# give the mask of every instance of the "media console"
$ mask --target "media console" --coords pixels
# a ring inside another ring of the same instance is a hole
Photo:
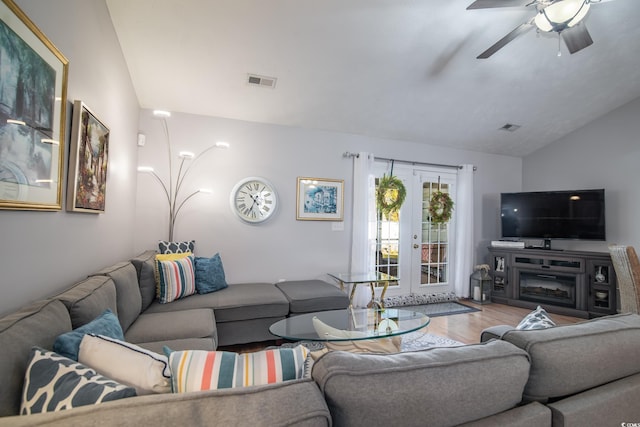
[[[534,309],[539,304],[549,312],[584,318],[588,318],[617,313],[617,289],[615,273],[609,253],[574,251],[565,250],[561,251],[496,247],[489,247],[489,262],[493,279],[491,297],[493,302]]]

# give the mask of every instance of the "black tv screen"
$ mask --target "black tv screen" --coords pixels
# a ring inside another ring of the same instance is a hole
[[[604,189],[591,190],[534,192],[501,193],[501,222],[503,238],[562,239],[605,240],[605,200]]]

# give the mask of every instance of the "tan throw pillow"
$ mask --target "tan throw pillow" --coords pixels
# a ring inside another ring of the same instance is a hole
[[[329,351],[345,351],[355,353],[397,353],[401,351],[401,343],[402,341],[400,336],[380,338],[362,339],[357,339],[367,337],[367,333],[360,331],[350,331],[334,328],[326,324],[316,317],[312,317],[312,322],[315,330],[319,337],[331,339],[337,339],[354,338],[353,340],[345,341],[324,341],[325,349],[312,352],[311,355],[314,360]]]
[[[313,326],[317,334],[321,338],[336,338],[340,339],[349,338],[362,338],[367,337],[367,333],[360,331],[351,331],[338,329],[331,326],[323,322],[315,316],[312,319]]]
[[[401,351],[401,336],[396,336],[394,337],[362,340],[344,341],[329,341],[325,343],[326,348],[334,351],[338,350],[356,353],[397,353]]]

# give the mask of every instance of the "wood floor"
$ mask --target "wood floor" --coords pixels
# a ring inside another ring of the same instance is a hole
[[[479,343],[482,330],[488,327],[498,325],[506,325],[515,326],[532,310],[528,309],[493,303],[484,305],[475,304],[469,301],[459,301],[464,304],[478,308],[480,311],[470,313],[446,316],[432,317],[428,328],[428,332],[438,335],[447,337],[466,344]],[[550,313],[549,315],[555,323],[559,325],[576,323],[586,320],[584,319]]]
[[[499,304],[494,304],[479,305],[464,299],[461,303],[477,308],[481,311],[469,313],[445,316],[432,317],[427,332],[446,337],[466,344],[479,343],[481,331],[488,327],[498,325],[507,325],[516,326],[526,314],[531,313],[530,309],[521,308]],[[275,340],[257,343],[220,347],[219,351],[252,352],[261,350],[266,347],[278,344]],[[560,315],[551,313],[550,316],[556,324],[560,325],[580,322],[586,319]]]

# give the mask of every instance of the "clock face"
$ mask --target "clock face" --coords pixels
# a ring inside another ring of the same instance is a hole
[[[277,206],[277,195],[273,186],[265,179],[257,177],[250,177],[242,180],[236,184],[231,193],[230,203],[232,209],[240,219],[248,223],[260,223],[267,220],[275,213]]]

